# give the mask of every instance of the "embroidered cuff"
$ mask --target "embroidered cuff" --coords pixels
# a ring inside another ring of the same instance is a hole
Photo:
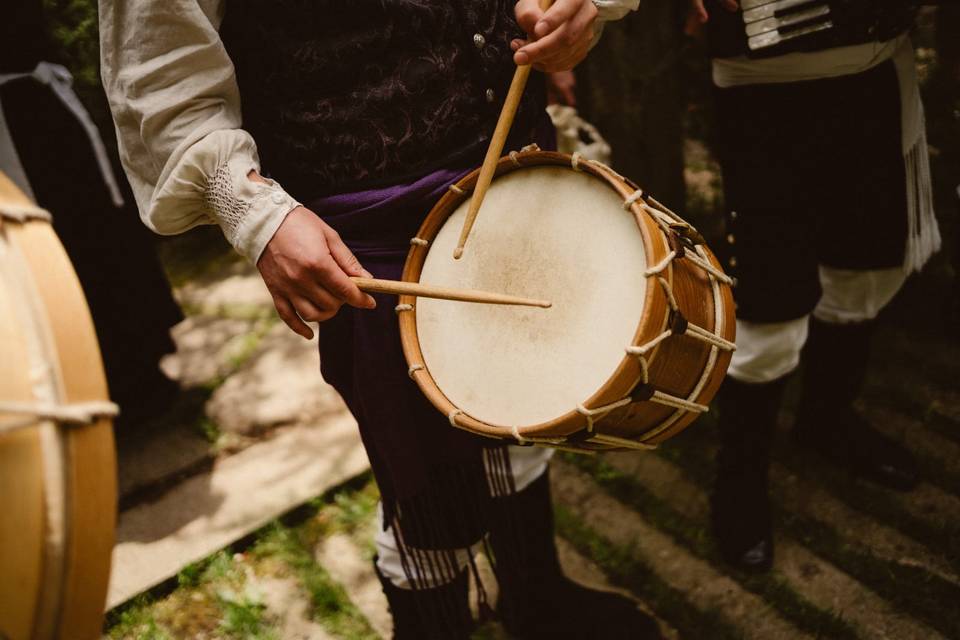
[[[203,194],[208,213],[222,229],[228,241],[240,253],[255,264],[266,246],[288,213],[300,204],[280,187],[275,181],[267,180],[266,184],[253,181],[247,177],[250,171],[258,169],[254,159],[234,156],[220,164],[209,178]]]

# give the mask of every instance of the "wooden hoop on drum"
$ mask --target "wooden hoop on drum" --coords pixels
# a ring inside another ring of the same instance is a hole
[[[433,405],[448,417],[452,425],[485,436],[584,452],[615,449],[650,449],[683,430],[703,411],[718,390],[734,349],[735,320],[730,281],[695,229],[627,179],[601,163],[532,147],[503,157],[497,164],[495,178],[528,167],[563,167],[588,174],[606,183],[622,200],[624,210],[633,215],[641,234],[648,264],[645,277],[655,285],[646,288],[643,316],[618,368],[594,394],[564,414],[543,423],[521,427],[490,424],[465,413],[444,395],[425,363],[417,330],[416,297],[400,295],[398,308],[401,341],[411,377]],[[433,207],[412,242],[403,273],[404,281],[418,282],[431,244],[448,218],[468,198],[477,181],[478,171],[474,171],[455,185]]]
[[[109,401],[98,343],[84,295],[68,258],[49,223],[49,215],[31,202],[0,172],[0,354],[0,493],[4,510],[0,522],[0,565],[5,568],[0,580],[0,636],[13,640],[100,638],[114,541],[116,502],[115,456],[111,420],[117,409]]]

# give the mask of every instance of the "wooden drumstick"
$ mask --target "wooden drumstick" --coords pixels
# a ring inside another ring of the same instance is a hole
[[[491,183],[513,121],[531,71],[531,65],[519,65],[515,72],[488,148],[474,189],[461,233],[453,255],[455,259],[460,259],[466,242],[482,204],[485,194]],[[545,11],[552,5],[554,0],[540,0],[540,8]]]
[[[527,306],[549,308],[553,305],[550,301],[527,298],[478,290],[441,287],[410,282],[356,277],[349,278],[364,292],[372,292],[405,295],[457,301],[492,304]]]

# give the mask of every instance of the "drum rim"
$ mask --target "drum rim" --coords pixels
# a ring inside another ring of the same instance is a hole
[[[519,441],[528,438],[553,446],[562,445],[568,437],[587,428],[590,419],[576,407],[552,420],[519,428],[487,423],[462,412],[440,389],[426,365],[420,345],[416,323],[416,299],[412,296],[400,296],[398,310],[402,348],[409,367],[410,375],[430,402],[449,418],[452,425],[486,437]],[[624,199],[626,210],[633,215],[643,242],[648,265],[656,265],[671,252],[667,239],[654,219],[638,203],[628,200],[640,190],[638,186],[601,163],[562,153],[530,149],[505,155],[497,164],[495,178],[517,170],[542,166],[564,167],[589,174],[605,183]],[[418,282],[430,245],[443,224],[462,202],[469,198],[479,174],[478,168],[457,182],[431,209],[414,238],[403,269],[402,280],[410,282]],[[624,356],[617,367],[597,391],[580,405],[587,410],[606,406],[627,396],[642,379],[642,370],[637,358],[627,354],[625,349]],[[644,309],[635,329],[631,345],[643,345],[664,331],[669,320],[669,304],[665,292],[659,286],[647,286],[645,294]],[[670,264],[661,274],[671,285],[673,281],[673,268]],[[653,361],[659,350],[659,344],[651,353],[648,360]]]
[[[23,427],[23,433],[52,435],[58,450],[52,454],[62,462],[63,500],[60,505],[50,505],[45,494],[43,511],[55,508],[62,513],[62,546],[56,559],[44,552],[43,563],[55,563],[44,576],[53,576],[58,584],[41,584],[35,603],[33,632],[42,636],[93,635],[100,631],[106,601],[116,521],[116,486],[112,420],[98,415],[90,424],[61,425],[38,416],[33,425]],[[51,377],[57,390],[57,402],[64,404],[94,402],[102,404],[109,397],[96,334],[83,291],[72,265],[45,212],[36,206],[0,171],[0,207],[18,215],[0,217],[0,232],[17,255],[12,256],[29,278],[19,294],[35,296],[42,316],[32,330],[42,332],[49,351]],[[45,464],[50,452],[42,450]],[[50,526],[45,514],[44,526]]]

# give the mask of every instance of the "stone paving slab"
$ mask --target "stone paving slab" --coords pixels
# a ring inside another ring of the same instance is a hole
[[[353,418],[346,412],[327,418],[322,425],[296,426],[282,429],[270,438],[216,463],[211,471],[191,477],[154,502],[142,504],[120,514],[108,602],[111,608],[175,575],[185,565],[206,557],[306,501],[364,471],[369,466]]]
[[[851,621],[872,638],[894,638],[906,640],[933,640],[943,637],[923,623],[895,610],[890,604],[864,585],[825,560],[806,549],[795,540],[776,532],[775,569],[795,591],[820,608],[835,612],[839,617]],[[641,480],[650,491],[662,499],[668,500],[675,509],[686,517],[704,522],[708,520],[709,503],[705,492],[686,478],[680,469],[668,461],[654,455],[641,455],[626,453],[605,454],[605,460],[618,470]]]
[[[207,438],[191,425],[180,424],[146,432],[138,432],[131,438],[118,439],[117,447],[121,468],[118,477],[118,489],[122,504],[124,499],[142,490],[165,483],[175,481],[180,476],[197,470],[205,463],[212,460],[211,446]]]
[[[806,637],[801,631],[782,618],[758,596],[746,591],[730,577],[721,573],[677,544],[667,535],[645,521],[641,515],[605,493],[585,474],[566,463],[555,463],[555,473],[551,474],[553,493],[557,500],[599,533],[615,544],[636,550],[665,583],[685,594],[690,603],[701,610],[714,609],[742,630],[745,638],[785,639]]]
[[[333,388],[321,378],[317,340],[307,341],[290,331],[284,324],[277,324],[263,338],[255,353],[215,391],[206,406],[206,413],[222,432],[252,436],[280,425],[295,423],[322,424],[326,417],[346,411],[345,404]]]
[[[316,562],[326,570],[347,592],[351,600],[364,616],[374,630],[383,638],[391,638],[393,626],[386,599],[378,579],[372,569],[372,560],[348,534],[337,533],[326,537],[318,543],[314,555]],[[373,530],[368,533],[372,540]]]

